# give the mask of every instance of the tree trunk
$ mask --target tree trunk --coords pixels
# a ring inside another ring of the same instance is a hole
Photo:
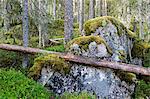
[[[61,53],[57,52],[48,51],[40,49],[34,48],[26,48],[22,46],[11,45],[5,44],[0,44],[0,49],[11,51],[21,52],[31,54],[45,53],[50,54],[54,54],[59,55],[59,56],[67,61],[83,64],[92,66],[98,68],[102,67],[107,68],[118,70],[127,71],[125,72],[130,72],[143,75],[150,76],[150,68],[147,68],[140,66],[130,64],[120,63],[115,62],[103,61],[105,60],[98,61],[94,59],[88,58],[83,57],[70,54]]]
[[[53,15],[55,21],[56,18],[56,0],[53,0]]]
[[[80,1],[77,1],[77,21],[79,24],[80,20],[80,2],[82,1],[78,0]]]
[[[98,16],[102,16],[102,0],[98,0],[97,3],[98,1],[97,5],[98,3],[97,7],[98,5]]]
[[[81,3],[79,3],[80,5],[79,9],[80,7],[79,12],[79,30],[82,35],[83,26],[84,20],[84,0],[80,0],[79,2]]]
[[[2,1],[4,2],[4,27],[5,31],[8,31],[10,27],[10,18],[8,14],[8,13],[11,9],[11,7],[9,3],[8,4],[7,0]]]
[[[24,8],[23,12],[24,10],[23,21],[23,45],[26,49],[28,46],[28,36],[29,32],[28,21],[28,0],[24,0]],[[28,55],[26,54],[24,54],[23,63],[24,64],[22,64],[24,68],[26,68],[28,64]]]
[[[65,44],[71,40],[72,39],[73,31],[73,0],[65,0],[64,4],[65,2],[65,18],[64,27],[65,35],[64,33],[65,40]]]
[[[138,11],[139,15],[139,38],[144,39],[143,36],[144,38],[143,29],[143,20],[142,16],[143,18],[142,13],[142,0],[138,0],[138,9],[139,13]]]
[[[39,0],[39,17],[38,15],[39,25],[38,23],[39,27],[39,47],[45,47],[46,42],[48,41],[47,34],[47,27],[48,23],[47,12],[45,12],[49,10],[47,10],[48,8],[47,9],[47,4],[46,0]]]
[[[102,3],[102,16],[107,16],[107,1],[106,0],[102,0],[101,5]]]
[[[95,17],[95,5],[94,7],[95,3],[94,5],[95,1],[96,0],[90,0],[89,9],[89,19],[91,19]]]

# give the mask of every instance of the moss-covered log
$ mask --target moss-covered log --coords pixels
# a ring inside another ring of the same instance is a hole
[[[47,51],[35,48],[25,48],[21,46],[12,45],[4,44],[0,44],[0,49],[12,51],[16,51],[26,53],[32,54],[41,53],[55,54],[59,55],[59,56],[67,61],[74,62],[82,64],[90,65],[95,67],[97,68],[101,67],[114,69],[116,70],[120,70],[134,73],[143,75],[150,76],[150,68],[145,68],[141,66],[134,65],[122,63],[113,62],[103,61],[98,61],[91,59],[86,58],[79,56],[77,56],[69,54],[55,52]]]

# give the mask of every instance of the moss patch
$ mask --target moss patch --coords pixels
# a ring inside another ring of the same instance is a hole
[[[70,68],[68,64],[64,62],[66,61],[65,60],[61,58],[57,55],[52,54],[48,54],[50,55],[41,56],[35,59],[34,65],[30,68],[29,72],[29,76],[35,78],[33,79],[38,79],[40,75],[41,71],[43,67],[49,67],[53,69],[54,71],[59,72],[64,74],[69,73]]]
[[[45,50],[58,52],[64,52],[65,50],[64,45],[55,45],[57,46],[52,46],[45,48]]]
[[[122,80],[120,81],[124,81],[128,83],[128,84],[132,84],[136,79],[136,74],[132,73],[125,72],[121,71],[117,71],[115,72],[117,76]]]
[[[36,98],[43,99],[51,99],[49,98],[55,95],[51,93],[41,85],[38,83],[26,77],[20,72],[13,70],[15,69],[8,70],[4,69],[0,69],[0,99],[38,99]]]
[[[79,37],[74,39],[67,44],[67,50],[69,50],[70,46],[74,44],[78,44],[80,48],[85,50],[88,49],[88,46],[90,43],[95,41],[97,44],[103,44],[101,43],[105,44],[109,53],[113,53],[112,52],[110,48],[107,44],[104,39],[99,36],[82,36],[84,37]]]
[[[137,40],[139,41],[135,41],[133,45],[132,51],[132,55],[133,57],[144,58],[145,55],[148,50],[149,48],[150,50],[150,43],[145,42],[141,40]]]
[[[148,49],[144,56],[144,66],[146,67],[150,67],[150,47],[149,50]]]
[[[91,35],[92,32],[93,34],[96,30],[97,29],[100,27],[105,27],[108,23],[112,23],[116,27],[118,32],[117,32],[119,36],[123,34],[123,33],[127,33],[128,36],[132,38],[136,38],[137,37],[136,34],[126,28],[122,22],[121,22],[117,19],[113,17],[107,16],[103,16],[105,17],[99,17],[92,19],[89,20],[85,22],[84,26],[85,34],[86,35]]]
[[[58,98],[61,99],[96,99],[96,95],[92,95],[91,93],[83,92],[79,93],[81,94],[75,93],[65,93],[60,97]]]
[[[150,82],[140,81],[139,81],[136,88],[135,93],[135,99],[148,99],[149,96],[150,98]]]

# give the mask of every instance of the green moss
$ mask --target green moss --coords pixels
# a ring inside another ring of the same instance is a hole
[[[96,96],[86,92],[83,92],[79,94],[77,93],[65,93],[60,97],[58,98],[61,99],[96,99]]]
[[[148,99],[149,96],[150,98],[150,82],[140,81],[139,81],[136,87],[135,94],[135,99]]]
[[[3,31],[1,32],[0,30],[0,33],[3,33],[4,34],[4,38],[6,38],[2,41],[0,41],[1,43],[14,44],[18,45],[22,45],[23,43],[22,39],[24,39],[22,37],[23,33],[22,29],[22,25],[20,24],[21,25],[16,25],[10,28],[9,31],[5,32]],[[29,42],[30,40],[30,46],[35,45],[32,47],[36,47],[38,45],[37,40],[37,38],[35,41],[35,36],[38,36],[37,32],[38,34],[38,29],[37,28],[34,24],[34,23],[30,21],[29,28],[30,26],[29,30],[30,36],[29,40],[30,38]]]
[[[150,47],[149,50],[148,49],[144,56],[144,66],[146,67],[150,67]]]
[[[48,27],[51,28],[62,28],[63,30],[64,24],[64,20],[59,19],[57,20],[52,20],[52,22],[48,24]]]
[[[117,76],[122,80],[120,81],[125,81],[129,84],[133,84],[131,83],[135,82],[136,78],[136,74],[132,73],[125,72],[121,71],[117,71],[115,72]]]
[[[43,99],[50,99],[50,97],[55,96],[55,95],[50,92],[41,85],[38,83],[26,77],[21,72],[17,71],[13,70],[15,69],[8,70],[4,69],[0,69],[0,99],[38,99],[36,98]]]
[[[140,40],[136,41],[133,43],[132,54],[133,57],[144,58],[145,54],[146,53],[149,48],[150,50],[150,44],[147,42],[141,41],[143,40]]]
[[[111,22],[108,20],[102,17],[97,17],[97,18],[91,19],[85,22],[85,24],[84,24],[85,35],[90,35],[91,33],[94,33],[96,30],[97,29],[102,26],[104,21],[107,23]],[[105,20],[103,21],[103,20]]]
[[[73,26],[73,28],[79,28],[79,23],[74,23]]]
[[[88,46],[90,43],[95,41],[97,44],[103,44],[101,43],[105,44],[109,53],[113,53],[112,52],[110,48],[107,44],[104,39],[99,36],[82,36],[84,37],[79,37],[74,39],[67,44],[67,50],[69,50],[70,46],[74,44],[78,44],[80,48],[85,50],[88,49]]]
[[[57,46],[52,46],[45,48],[46,50],[51,51],[60,52],[64,52],[65,50],[64,45],[55,45]]]
[[[39,42],[39,37],[35,36],[31,36],[29,42],[29,46],[36,47],[38,46]]]
[[[65,60],[61,58],[57,55],[52,54],[48,54],[50,55],[41,56],[35,59],[34,65],[30,68],[29,72],[29,76],[35,78],[33,79],[38,79],[40,75],[40,73],[43,67],[49,67],[53,69],[55,71],[59,72],[63,74],[69,73],[70,68],[68,64],[64,62],[66,61]]]
[[[116,18],[108,16],[103,16],[105,17],[99,17],[92,19],[89,20],[85,22],[84,26],[85,34],[86,35],[91,35],[92,32],[93,34],[96,30],[97,29],[100,27],[105,27],[108,23],[112,23],[116,27],[118,32],[117,32],[120,37],[123,33],[127,33],[128,36],[132,38],[133,38],[137,37],[135,33],[132,32],[125,27],[123,23],[116,19]]]

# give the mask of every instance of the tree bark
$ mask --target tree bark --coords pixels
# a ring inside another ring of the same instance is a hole
[[[95,3],[94,5],[95,1],[96,0],[90,0],[89,9],[89,19],[91,19],[95,17],[95,5],[94,7]]]
[[[139,37],[140,39],[144,39],[143,28],[143,22],[142,9],[142,0],[138,0],[138,9],[139,13],[138,11],[139,15],[138,18],[139,16]]]
[[[23,45],[25,48],[28,47],[28,41],[29,43],[28,39],[29,31],[28,22],[29,24],[28,19],[28,0],[24,0],[24,9],[23,22]],[[28,64],[28,55],[26,54],[24,54],[23,63],[22,64],[24,68],[26,68]]]
[[[4,27],[5,31],[8,31],[10,27],[10,22],[9,24],[10,20],[10,17],[8,13],[11,9],[11,5],[9,4],[7,0],[2,1],[4,2]]]
[[[98,7],[98,16],[102,16],[102,0],[98,0],[97,3],[98,1],[97,5]]]
[[[65,0],[64,4],[65,2],[65,19],[64,26],[65,36],[64,34],[65,38],[65,44],[68,42],[72,39],[73,31],[73,0]]]
[[[140,66],[129,64],[122,63],[112,62],[106,61],[100,60],[102,61],[96,61],[96,60],[83,57],[79,56],[74,56],[76,55],[62,53],[49,51],[44,50],[35,48],[29,48],[31,47],[26,48],[22,46],[11,45],[5,44],[0,44],[0,49],[11,51],[21,52],[31,54],[45,53],[50,54],[54,54],[59,55],[59,56],[67,61],[83,64],[92,66],[98,68],[102,67],[107,68],[118,70],[127,71],[125,72],[130,72],[143,75],[148,76],[150,76],[150,68],[147,68]]]
[[[53,0],[53,15],[55,21],[56,18],[56,0]]]
[[[39,47],[45,47],[47,40],[48,42],[47,34],[48,30],[47,32],[47,27],[48,23],[46,22],[48,22],[47,13],[48,12],[46,12],[48,8],[47,9],[47,4],[46,0],[39,0],[39,7],[38,5],[39,9],[39,13],[38,18],[39,24],[38,22],[39,32]]]
[[[82,35],[83,26],[84,18],[84,0],[80,0],[79,3],[80,4],[79,9],[80,7],[79,12],[79,30]]]

